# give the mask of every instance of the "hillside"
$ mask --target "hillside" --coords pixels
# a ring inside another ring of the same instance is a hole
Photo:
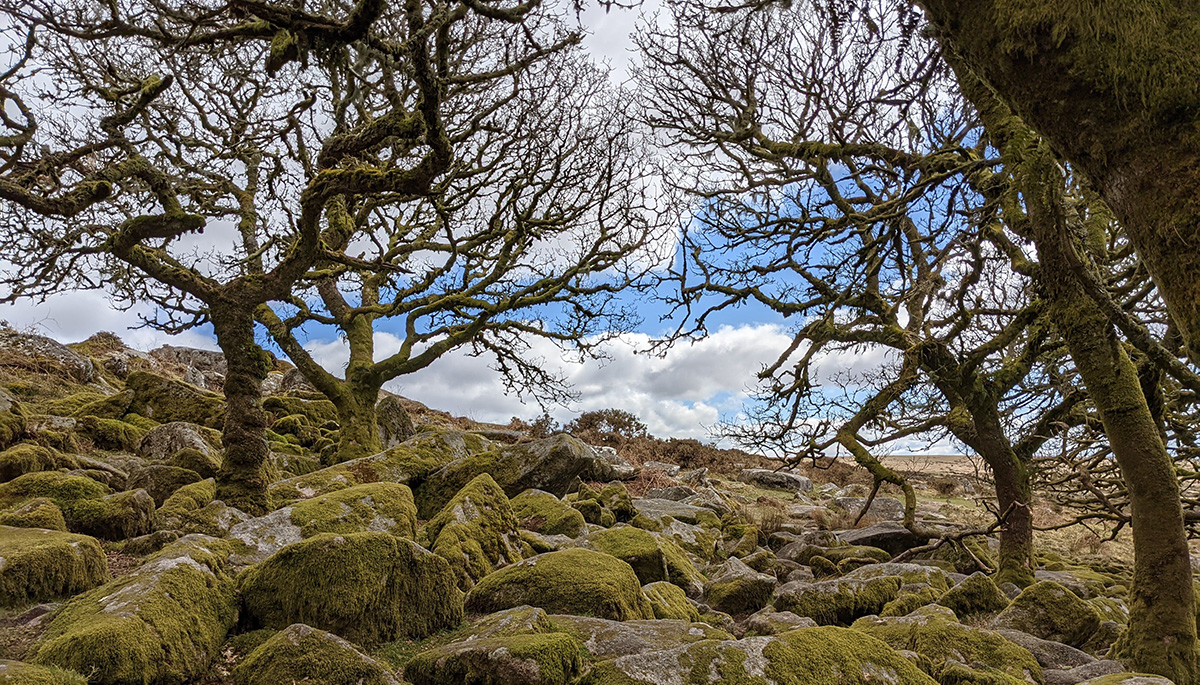
[[[967,495],[985,486],[960,474],[928,473],[918,479],[917,524],[905,529],[902,503],[887,489],[856,522],[871,481],[843,462],[790,471],[750,454],[684,441],[590,430],[575,435],[542,430],[517,419],[505,426],[473,422],[390,394],[379,398],[383,453],[332,464],[339,428],[332,406],[286,362],[277,362],[266,383],[272,512],[255,517],[215,499],[214,478],[221,466],[224,360],[219,353],[168,346],[143,354],[104,332],[73,346],[5,329],[0,338],[0,683],[392,684],[877,683],[1081,683],[1125,670],[1104,656],[1127,620],[1128,567],[1118,560],[1040,552],[1036,582],[1023,587],[996,578],[996,539],[960,533],[988,521]]]

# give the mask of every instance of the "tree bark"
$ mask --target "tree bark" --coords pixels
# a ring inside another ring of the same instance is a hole
[[[337,409],[340,428],[340,435],[337,452],[332,462],[339,463],[352,459],[379,453],[383,448],[377,418],[376,405],[380,388],[378,384],[344,381],[345,389],[334,402]]]
[[[1180,685],[1198,683],[1197,636],[1192,573],[1176,473],[1141,386],[1137,370],[1106,314],[1087,292],[1074,271],[1079,260],[1061,203],[1037,199],[1039,194],[1050,194],[1055,182],[1060,190],[1064,182],[1048,149],[1031,163],[1040,173],[1025,172],[1025,194],[1042,273],[1040,284],[1054,312],[1056,325],[1066,341],[1077,368],[1100,415],[1108,440],[1128,489],[1135,556],[1133,582],[1129,600],[1129,627],[1114,646],[1116,654],[1139,671],[1167,676]]]
[[[1195,3],[1116,0],[920,0],[945,46],[1051,145],[1055,151],[1085,173],[1120,221],[1155,281],[1186,344],[1191,361],[1200,365],[1200,201],[1200,47],[1200,5]]]
[[[999,511],[1006,516],[1000,535],[998,582],[1012,582],[1021,587],[1034,583],[1033,518],[1030,506],[1032,491],[1028,466],[1017,455],[1002,428],[998,411],[992,406],[972,410],[977,442],[976,450],[988,464],[994,479]]]
[[[256,343],[254,333],[255,322],[252,312],[235,305],[210,306],[210,314],[218,344],[225,355],[227,370],[224,385],[226,416],[222,439],[225,452],[221,467],[217,474],[217,498],[228,504],[255,515],[265,514],[270,509],[267,494],[268,479],[266,467],[270,454],[266,437],[267,415],[262,406],[262,384],[273,365],[270,355]]]

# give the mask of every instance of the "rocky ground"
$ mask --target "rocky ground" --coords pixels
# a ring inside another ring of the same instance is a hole
[[[473,425],[389,396],[381,430],[391,446],[380,454],[329,466],[338,428],[331,407],[283,362],[268,380],[274,511],[256,518],[214,499],[214,474],[220,463],[223,361],[219,354],[170,347],[141,354],[105,333],[71,347],[11,330],[0,335],[0,683],[272,685],[295,683],[342,685],[485,683],[838,684],[1168,683],[1163,679],[1127,673],[1104,655],[1127,619],[1128,568],[1116,561],[1043,555],[1036,583],[1024,589],[992,581],[994,540],[972,538],[967,547],[946,545],[899,564],[891,559],[926,542],[899,525],[900,501],[878,498],[863,523],[852,525],[865,489],[794,472],[752,468],[696,468],[632,458],[563,434],[535,440],[519,431]],[[961,524],[931,490],[918,511],[926,527],[949,532]]]

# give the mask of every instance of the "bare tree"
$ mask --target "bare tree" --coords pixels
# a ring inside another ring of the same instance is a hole
[[[152,301],[161,315],[151,324],[172,332],[209,322],[227,359],[225,457],[218,478],[218,497],[252,512],[266,509],[266,416],[261,405],[261,386],[271,360],[255,341],[255,311],[270,301],[284,301],[317,264],[348,261],[340,250],[356,227],[340,219],[359,202],[385,206],[435,195],[435,183],[454,163],[456,142],[447,129],[444,106],[452,86],[504,78],[577,38],[564,31],[556,13],[534,1],[509,6],[437,1],[401,5],[365,0],[353,5],[332,0],[305,8],[246,0],[178,5],[162,1],[96,3],[69,0],[6,1],[0,4],[15,59],[0,81],[6,101],[0,172],[5,251],[12,263],[5,280],[11,297],[44,295],[64,288],[107,287],[123,302]],[[473,35],[493,29],[509,37],[508,50],[480,53]]]

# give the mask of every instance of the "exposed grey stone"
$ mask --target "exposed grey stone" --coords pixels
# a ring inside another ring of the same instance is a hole
[[[776,471],[767,469],[754,468],[750,469],[743,469],[738,476],[739,481],[760,487],[784,490],[795,492],[807,492],[813,489],[812,481],[806,477],[786,471]]]
[[[904,517],[904,504],[894,497],[876,497],[869,508],[867,516],[886,521],[902,521]],[[835,497],[830,505],[855,515],[859,513],[867,499],[862,497],[843,497]]]

